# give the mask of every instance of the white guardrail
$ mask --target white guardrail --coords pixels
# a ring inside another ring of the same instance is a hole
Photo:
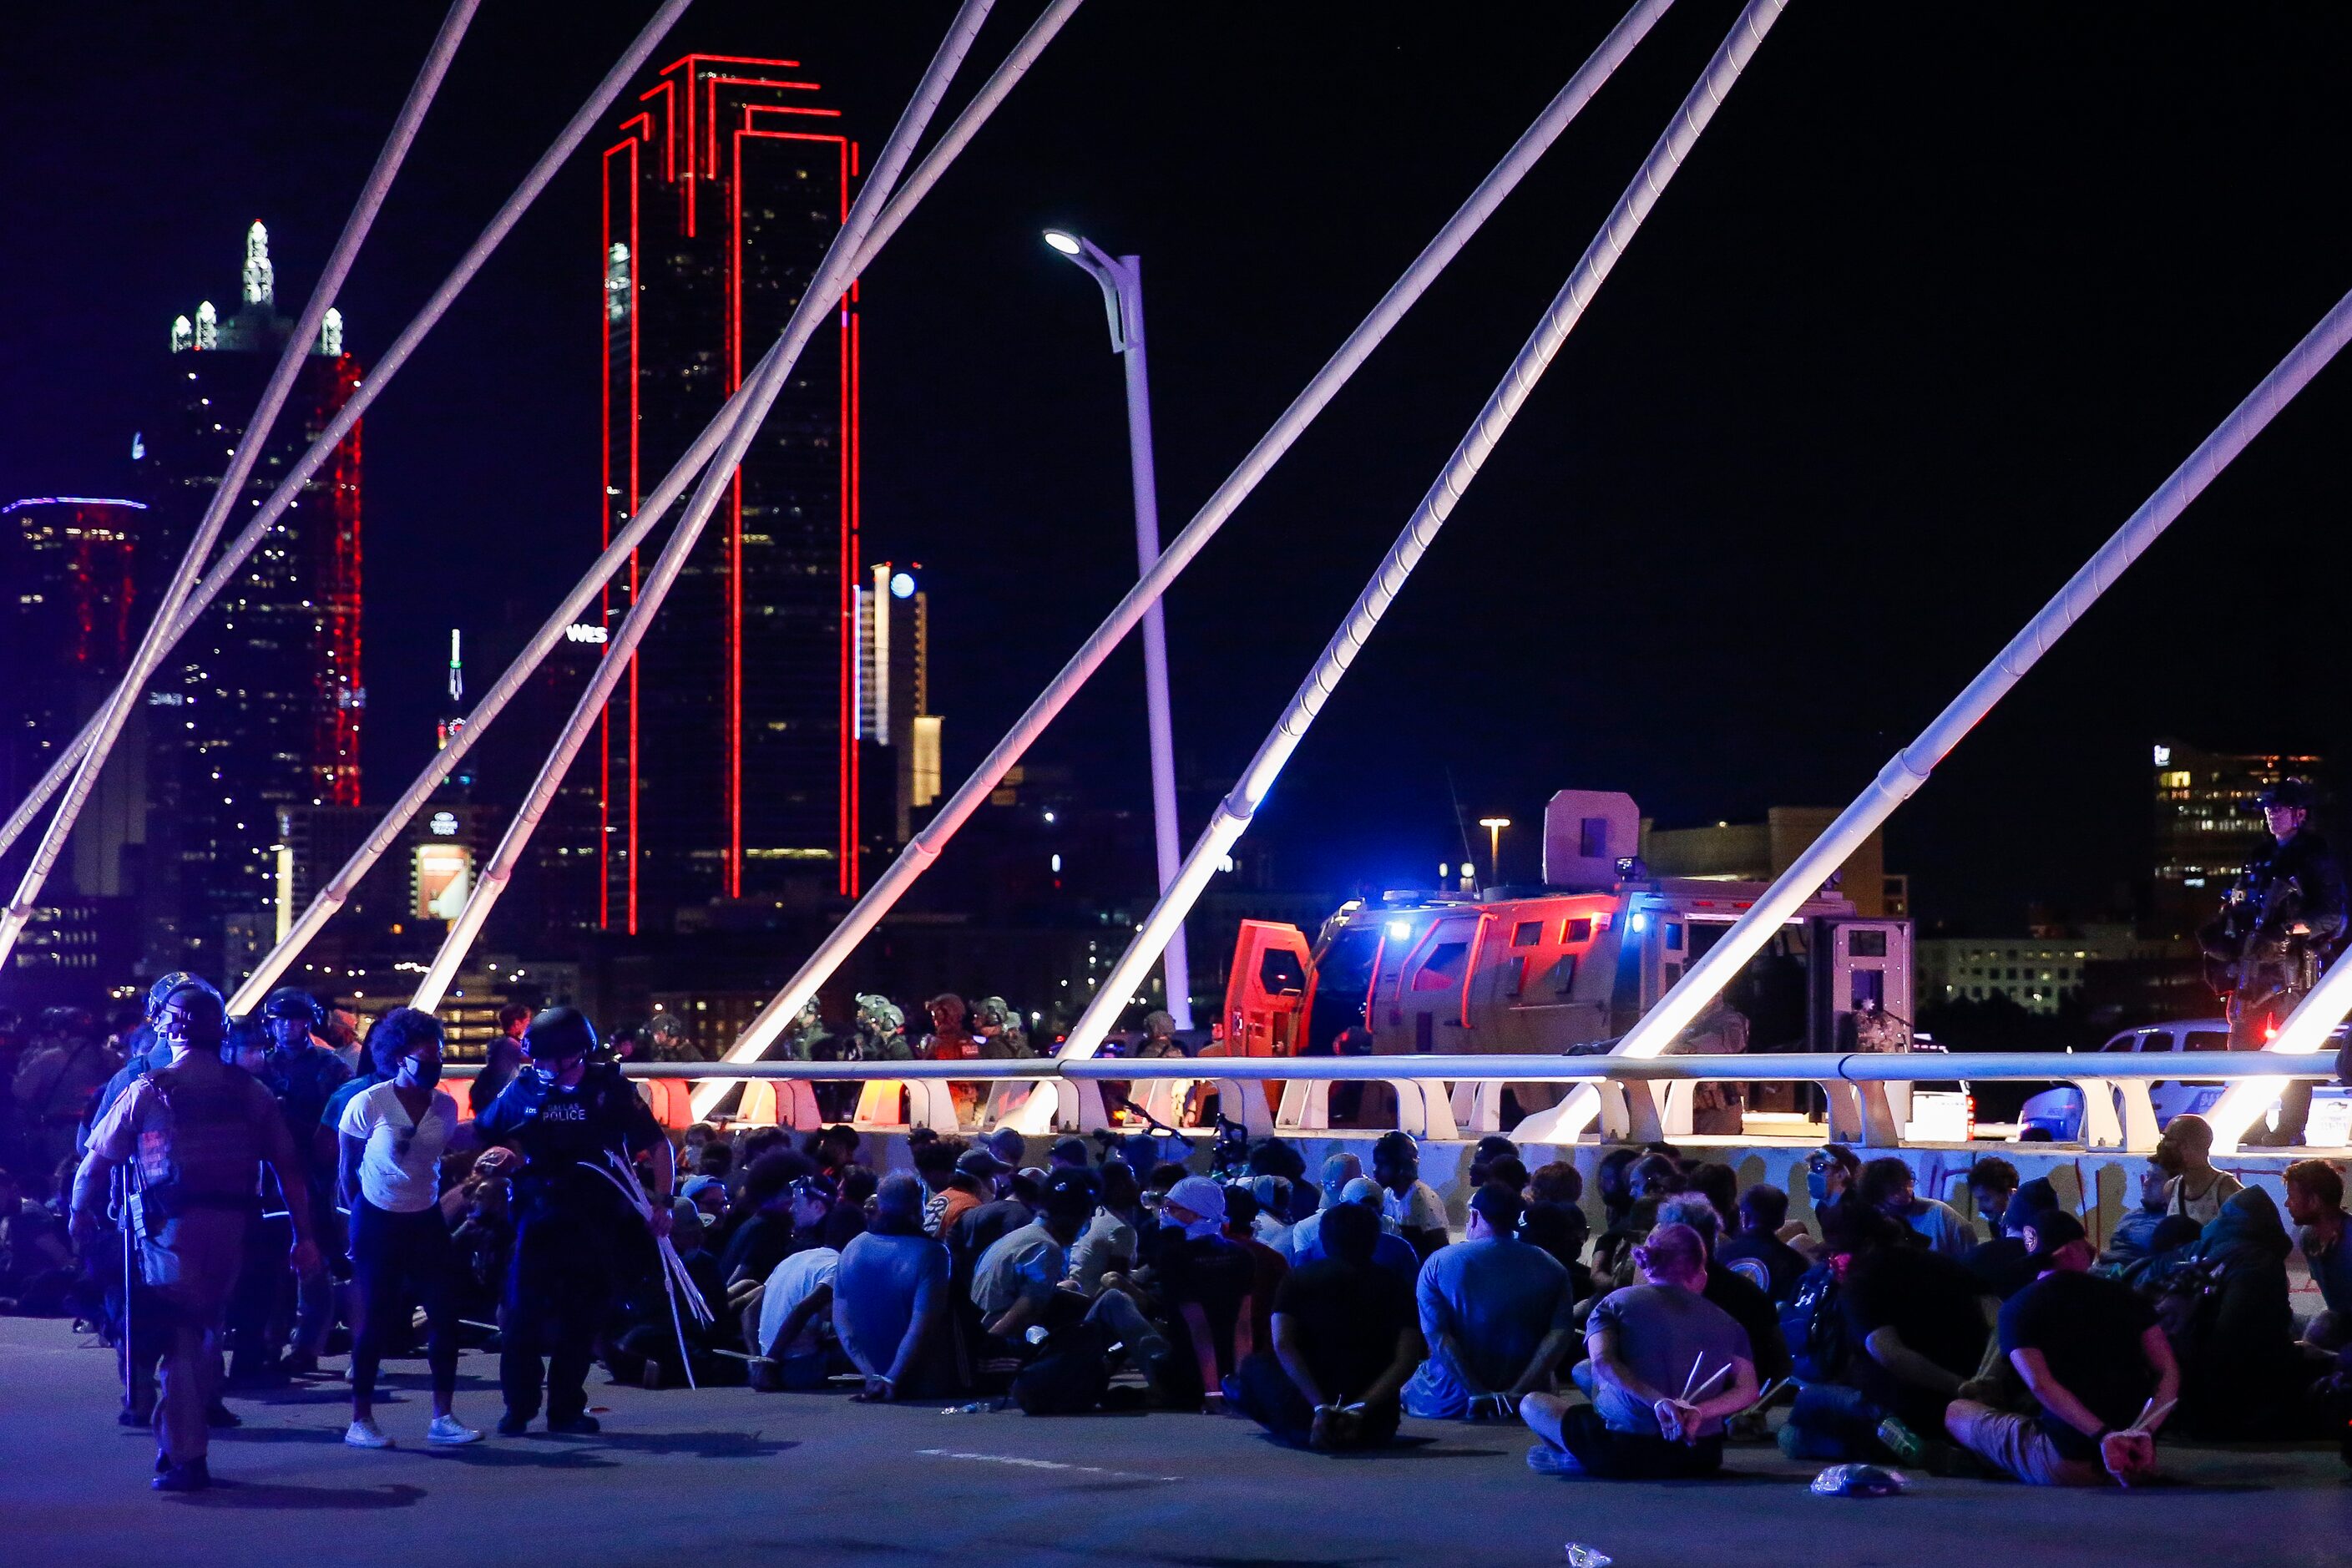
[[[688,1123],[688,1084],[717,1080],[743,1083],[746,1092],[727,1121],[814,1129],[823,1123],[813,1086],[835,1082],[862,1085],[851,1122],[864,1129],[1008,1127],[1028,1133],[1112,1128],[1103,1085],[1123,1086],[1134,1108],[1166,1127],[1180,1127],[1193,1086],[1214,1089],[1222,1113],[1256,1135],[1332,1131],[1328,1104],[1332,1083],[1387,1083],[1396,1094],[1395,1126],[1423,1138],[1456,1139],[1500,1131],[1504,1087],[1594,1083],[1602,1098],[1601,1141],[1651,1141],[1687,1129],[1690,1086],[1704,1081],[1813,1083],[1822,1089],[1829,1110],[1827,1135],[1879,1148],[1902,1146],[1901,1126],[1885,1089],[1892,1084],[2011,1081],[2069,1084],[2084,1092],[2083,1146],[2132,1152],[2154,1148],[2158,1132],[2148,1085],[2160,1080],[2334,1079],[2333,1056],[2009,1053],[1926,1052],[1660,1057],[1462,1055],[967,1061],[631,1063],[626,1075],[644,1083],[666,1125]],[[472,1078],[478,1066],[451,1063],[448,1078]]]

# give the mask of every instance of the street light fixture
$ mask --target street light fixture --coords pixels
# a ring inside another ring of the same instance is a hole
[[[1148,573],[1160,555],[1139,257],[1113,258],[1082,237],[1051,229],[1043,236],[1047,246],[1091,276],[1103,291],[1113,351],[1124,360],[1139,574]],[[1173,881],[1181,863],[1176,803],[1164,620],[1160,602],[1153,601],[1141,625],[1145,668],[1158,878],[1163,895]],[[1180,1030],[1192,1027],[1188,961],[1181,924],[1169,942],[1163,955],[1168,1008]]]
[[[1501,831],[1512,826],[1509,818],[1497,816],[1480,818],[1477,825],[1487,829],[1490,836],[1490,884],[1496,886],[1502,885],[1499,874],[1499,836]]]

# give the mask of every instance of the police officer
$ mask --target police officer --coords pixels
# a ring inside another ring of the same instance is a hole
[[[600,1426],[586,1409],[585,1383],[595,1339],[611,1316],[620,1287],[645,1249],[640,1221],[613,1183],[635,1154],[648,1154],[652,1168],[650,1227],[656,1237],[669,1232],[676,1158],[668,1139],[615,1064],[591,1062],[598,1042],[590,1022],[574,1008],[555,1006],[534,1016],[523,1041],[530,1063],[478,1119],[483,1138],[514,1145],[527,1161],[515,1184],[516,1234],[504,1312],[500,1375],[505,1411],[497,1429],[504,1436],[520,1436],[541,1408],[543,1357],[549,1432],[594,1433]]]
[[[295,1234],[294,1260],[307,1273],[320,1266],[299,1161],[274,1100],[257,1080],[222,1061],[227,1021],[222,996],[202,981],[191,981],[168,994],[155,1018],[156,1032],[172,1047],[170,1063],[131,1086],[95,1127],[74,1185],[73,1234],[87,1247],[98,1236],[110,1178],[117,1165],[131,1165],[144,1297],[160,1313],[163,1350],[156,1421],[161,1447],[152,1485],[160,1491],[194,1491],[207,1487],[207,1415],[219,1370],[218,1342],[226,1306],[237,1279],[247,1222],[257,1210],[258,1166],[268,1164],[285,1193]]]
[[[277,1099],[285,1121],[308,1169],[310,1200],[323,1253],[331,1258],[344,1256],[346,1242],[341,1215],[333,1200],[338,1155],[335,1128],[322,1123],[322,1111],[329,1100],[354,1075],[340,1056],[314,1038],[326,1021],[325,1011],[311,994],[291,985],[271,991],[260,1008],[260,1022],[270,1047],[262,1075]],[[333,1280],[322,1270],[295,1281],[298,1306],[291,1350],[283,1369],[293,1375],[313,1374],[334,1315]]]
[[[2323,837],[2306,824],[2316,793],[2305,780],[2284,779],[2258,797],[2273,842],[2242,872],[2218,915],[2199,934],[2217,987],[2227,992],[2231,1050],[2259,1050],[2317,979],[2324,961],[2346,929],[2347,900],[2341,870]],[[2312,1095],[2310,1080],[2291,1080],[2282,1096],[2278,1127],[2246,1138],[2246,1143],[2300,1144]]]

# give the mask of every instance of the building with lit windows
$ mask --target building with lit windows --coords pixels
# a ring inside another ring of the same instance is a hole
[[[929,709],[928,595],[918,584],[919,563],[903,568],[884,562],[870,568],[869,582],[853,589],[853,622],[857,641],[853,671],[861,774],[869,797],[862,814],[870,850],[886,854],[905,844],[915,829],[915,813],[932,805],[941,794],[941,720]]]
[[[2153,746],[2154,868],[2151,906],[2152,934],[2186,937],[2212,917],[2234,879],[2267,842],[2267,828],[2256,799],[2263,791],[2286,777],[2303,778],[2319,788],[2323,812],[2331,803],[2324,757],[2301,753],[2223,754],[2206,752],[2170,739]]]
[[[278,825],[280,808],[360,805],[360,728],[366,700],[362,667],[362,428],[353,427],[227,588],[173,653],[144,696],[150,739],[150,833],[157,841],[149,961],[161,969],[183,963],[228,979],[239,974],[277,930],[281,884]],[[171,324],[163,392],[138,439],[132,468],[148,510],[142,581],[154,584],[173,568],[203,515],[294,326],[276,307],[268,232],[257,221],[247,230],[239,305],[225,319],[209,300]],[[362,366],[344,349],[341,316],[331,309],[238,502],[226,516],[226,539],[263,502],[342,406],[359,383]]]
[[[585,842],[550,847],[593,850],[596,925],[627,934],[671,931],[679,913],[716,901],[858,891],[861,796],[856,675],[858,324],[854,291],[811,342],[611,702],[581,764],[593,781],[597,816]],[[609,541],[776,340],[844,219],[858,169],[858,147],[795,61],[694,54],[660,70],[602,156],[603,536]],[[608,629],[623,618],[648,558],[631,563],[605,595],[598,622]]]
[[[2174,956],[2169,943],[2138,937],[2126,924],[2084,926],[2075,935],[2050,935],[1920,938],[1914,942],[1914,956],[1919,981],[1916,993],[1920,1006],[2005,998],[2032,1014],[2055,1015],[2065,1002],[2083,996],[2089,965],[2166,962]]]

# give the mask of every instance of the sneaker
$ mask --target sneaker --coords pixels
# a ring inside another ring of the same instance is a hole
[[[1917,1465],[1927,1449],[1923,1440],[1898,1418],[1890,1415],[1883,1420],[1875,1429],[1876,1437],[1900,1463]]]
[[[1527,1455],[1528,1468],[1538,1474],[1556,1476],[1572,1476],[1584,1474],[1580,1464],[1572,1454],[1548,1442],[1542,1442],[1531,1447]]]
[[[162,1492],[193,1492],[205,1489],[211,1485],[206,1460],[200,1458],[185,1465],[171,1467],[151,1479],[151,1489]]]
[[[563,1435],[592,1435],[601,1432],[601,1425],[593,1415],[584,1413],[561,1421],[551,1419],[548,1424],[549,1433]]]
[[[428,1426],[426,1439],[429,1445],[452,1447],[466,1445],[480,1441],[484,1435],[480,1430],[467,1427],[451,1415],[435,1415]]]
[[[496,1431],[502,1436],[519,1436],[526,1435],[531,1416],[509,1411],[502,1415],[496,1426]]]
[[[383,1449],[394,1447],[394,1440],[381,1430],[373,1418],[357,1418],[349,1423],[343,1440],[347,1446],[366,1449]]]

